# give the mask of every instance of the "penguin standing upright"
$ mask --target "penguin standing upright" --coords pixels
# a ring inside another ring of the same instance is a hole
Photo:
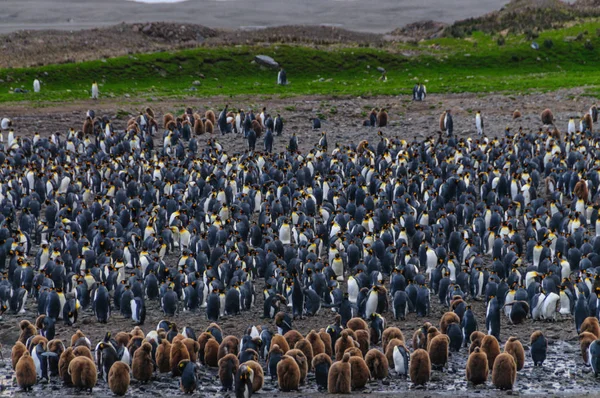
[[[453,121],[451,113],[451,110],[447,110],[441,115],[440,120],[440,130],[446,132],[447,137],[452,137],[453,131]]]
[[[496,297],[493,297],[489,302],[487,307],[486,318],[486,327],[488,334],[493,336],[500,341],[500,330],[501,312],[501,308]]]
[[[274,130],[276,134],[276,136],[280,136],[282,134],[283,128],[283,121],[279,113],[278,113],[274,121]]]
[[[33,88],[35,93],[39,93],[41,88],[40,85],[40,81],[37,79],[35,79],[33,83]]]
[[[277,78],[277,84],[280,85],[286,85],[288,84],[287,80],[287,76],[286,71],[282,68],[280,68]]]
[[[547,354],[547,340],[544,335],[541,331],[538,330],[533,332],[530,338],[530,353],[535,366],[542,366],[546,358]]]
[[[99,91],[98,84],[95,80],[92,85],[91,91],[91,95],[92,99],[98,99],[99,97]]]
[[[476,127],[477,129],[478,135],[483,135],[484,131],[484,124],[482,116],[480,111],[477,111],[475,119],[476,123]]]

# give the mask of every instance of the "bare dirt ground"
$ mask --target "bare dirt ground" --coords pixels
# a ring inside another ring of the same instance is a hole
[[[284,134],[276,139],[274,150],[283,150],[293,132],[297,133],[301,151],[311,150],[321,131],[313,131],[308,118],[319,112],[326,114],[322,130],[327,132],[330,148],[337,142],[356,144],[363,139],[377,140],[377,129],[362,127],[363,113],[375,106],[388,108],[390,115],[390,126],[381,129],[385,136],[397,136],[407,140],[420,139],[438,131],[438,116],[444,109],[453,109],[456,135],[475,138],[474,112],[481,109],[485,122],[487,136],[501,136],[506,126],[537,130],[540,126],[539,112],[547,106],[554,111],[559,129],[565,130],[570,115],[586,111],[592,103],[592,98],[582,96],[580,89],[552,93],[522,96],[488,95],[431,95],[422,103],[412,102],[406,98],[390,97],[329,99],[316,97],[303,97],[283,99],[267,99],[257,104],[256,98],[227,98],[232,107],[254,108],[257,112],[264,106],[273,113],[279,111],[285,121]],[[535,329],[543,330],[550,342],[549,356],[543,368],[533,368],[531,360],[527,359],[525,368],[519,373],[514,394],[533,396],[551,395],[594,396],[600,389],[590,370],[583,365],[572,319],[568,317],[553,323],[527,321],[519,326],[508,325],[503,316],[501,337],[504,342],[509,336],[517,336],[528,350],[529,336]],[[17,135],[30,135],[37,131],[46,136],[57,131],[67,132],[70,127],[79,129],[87,109],[94,109],[97,115],[109,115],[116,129],[125,127],[128,113],[135,115],[148,104],[159,115],[189,106],[200,111],[220,108],[224,103],[224,98],[208,98],[146,103],[133,99],[108,99],[34,107],[29,104],[2,106],[0,117],[10,116],[15,123]],[[407,380],[392,375],[384,381],[371,382],[364,391],[352,393],[356,396],[408,392],[416,397],[426,397],[434,395],[451,395],[502,396],[489,384],[477,388],[467,385],[464,374],[467,354],[465,350],[451,356],[449,364],[444,371],[434,371],[426,390],[413,389]],[[90,310],[81,313],[78,324],[72,327],[57,324],[57,338],[67,341],[78,328],[87,333],[94,345],[109,330],[114,333],[133,329],[132,322],[115,313],[107,325],[97,324]],[[271,319],[261,319],[263,300],[259,293],[255,308],[238,316],[225,318],[219,322],[225,334],[241,335],[249,325],[268,325],[274,330]],[[17,324],[20,319],[36,319],[35,304],[30,299],[25,316],[6,315],[0,323],[0,340],[5,358],[10,357],[10,349],[19,334]],[[151,385],[141,385],[133,382],[128,395],[172,396],[179,394],[177,381],[161,374]],[[403,322],[393,320],[390,313],[384,314],[388,325],[401,327],[407,340],[425,320],[437,325],[445,310],[433,296],[430,317],[418,319],[412,314]],[[276,397],[322,396],[310,375],[308,384],[298,393],[281,394],[269,378],[259,396]],[[334,314],[324,308],[318,316],[295,321],[293,326],[304,334],[313,329],[324,328],[333,321]],[[201,311],[196,313],[181,313],[171,319],[181,327],[190,326],[199,334],[209,325]],[[202,397],[222,396],[215,370],[201,368]],[[240,136],[230,135],[223,137],[218,134],[200,136],[200,146],[205,145],[207,138],[215,138],[229,151],[245,151],[245,142]],[[35,385],[34,393],[54,396],[75,394],[74,390],[66,390],[54,379],[49,385]],[[0,389],[9,394],[15,393],[9,361],[0,362]],[[158,302],[148,302],[148,315],[143,330],[148,333],[163,318]],[[471,301],[481,329],[485,329],[485,303]],[[111,396],[106,383],[100,380],[93,396]],[[512,120],[512,111],[518,109],[524,114],[520,120]],[[257,281],[256,292],[262,292],[263,281]],[[167,263],[175,261],[175,256],[169,256]]]

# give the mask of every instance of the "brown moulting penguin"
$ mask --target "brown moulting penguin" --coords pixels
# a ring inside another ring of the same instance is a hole
[[[178,366],[181,361],[190,359],[190,356],[185,345],[182,341],[176,341],[171,345],[170,358],[170,367],[173,377],[181,376],[182,369]]]
[[[472,353],[476,347],[481,347],[481,345],[482,341],[485,336],[486,335],[482,332],[478,331],[475,331],[471,333],[470,340],[469,353]]]
[[[515,361],[516,366],[516,370],[519,371],[524,368],[525,354],[524,349],[522,344],[517,337],[511,336],[507,341],[504,348],[504,352],[512,355]]]
[[[488,365],[490,370],[492,369],[495,360],[498,355],[500,355],[500,349],[498,341],[493,335],[487,335],[482,338],[481,344],[481,351],[487,355],[488,361]]]
[[[290,348],[294,347],[296,343],[304,338],[298,331],[294,330],[290,330],[284,334],[284,338],[285,338]]]
[[[93,361],[93,357],[89,348],[85,346],[78,346],[73,349],[73,354],[77,357],[85,357]]]
[[[130,384],[130,369],[128,365],[119,361],[114,363],[110,369],[108,377],[108,384],[110,389],[115,395],[122,396],[126,394]]]
[[[204,130],[207,134],[211,134],[211,136],[214,132],[214,124],[211,120],[207,119],[204,123]]]
[[[307,334],[306,339],[311,345],[314,357],[322,353],[325,353],[325,345],[319,334],[314,330],[312,330]]]
[[[154,369],[154,362],[152,358],[152,346],[149,342],[144,342],[141,347],[137,350],[133,356],[132,364],[131,368],[134,379],[143,383],[150,381],[153,375]]]
[[[171,369],[171,365],[170,361],[171,355],[171,344],[165,337],[157,347],[155,357],[158,370],[161,373],[168,373]],[[218,342],[217,344],[217,350],[218,348]]]
[[[307,360],[307,362],[309,370],[312,370],[312,361],[314,356],[311,344],[305,339],[304,339],[297,341],[294,347],[294,348],[299,350],[303,352]]]
[[[547,355],[547,351],[548,343],[546,338],[541,330],[535,330],[530,337],[530,354],[534,363],[534,366],[542,366],[545,360]]]
[[[358,347],[350,347],[344,351],[344,354],[348,353],[352,358],[352,356],[356,356],[364,359],[364,357],[361,351]]]
[[[224,391],[232,390],[234,385],[234,379],[236,374],[239,367],[239,362],[237,357],[233,354],[228,354],[222,358],[218,362],[218,375],[222,385]]]
[[[364,357],[368,351],[370,347],[370,335],[368,331],[366,330],[359,330],[357,331],[356,332],[356,342],[362,354],[362,357]]]
[[[518,109],[514,111],[512,117],[513,119],[517,119],[521,117],[522,115],[521,113]]]
[[[216,117],[214,111],[210,110],[207,110],[205,113],[205,118],[211,122],[213,126],[216,122]]]
[[[346,349],[355,347],[354,340],[350,336],[348,330],[343,330],[340,337],[336,342],[335,347],[335,357],[336,361],[341,360],[343,356]]]
[[[589,349],[590,345],[598,338],[590,332],[583,332],[579,334],[579,338],[580,348],[582,356],[583,362],[588,366],[590,366]]]
[[[360,389],[364,388],[369,381],[371,377],[369,369],[365,361],[362,357],[352,356],[349,361],[351,366],[351,376],[352,380],[351,382],[353,390]]]
[[[586,318],[585,318],[581,325],[580,330],[581,333],[586,332],[592,333],[594,335],[598,338],[600,338],[600,324],[597,318],[595,317],[588,317]]]
[[[422,327],[414,331],[412,338],[412,346],[413,350],[422,349],[427,349],[427,337],[428,329],[432,326],[430,322],[425,322]]]
[[[299,390],[301,374],[300,373],[300,368],[297,363],[295,359],[288,355],[284,355],[281,359],[277,365],[277,377],[279,389],[284,392],[295,391]]]
[[[511,390],[513,387],[516,380],[517,373],[516,366],[514,359],[509,353],[502,353],[497,356],[494,362],[492,372],[492,381],[495,387],[501,390]]]
[[[429,352],[429,348],[433,339],[437,336],[441,335],[441,334],[437,328],[432,326],[428,329],[427,334],[427,349]]]
[[[554,116],[551,110],[550,109],[546,109],[541,113],[540,117],[543,125],[552,125],[554,122]]]
[[[62,354],[59,360],[59,376],[65,385],[71,385],[72,381],[71,377],[68,371],[70,363],[75,357],[72,347],[68,347]]]
[[[351,358],[349,354],[345,354],[341,360],[333,363],[329,371],[328,380],[328,392],[331,394],[350,394],[352,387],[351,366],[350,361]]]
[[[31,337],[36,335],[37,331],[36,327],[27,320],[24,320],[20,321],[19,326],[21,331],[19,336],[18,341],[24,344],[26,344],[27,340]]]
[[[330,369],[332,365],[332,361],[330,356],[325,353],[320,353],[314,357],[312,363],[312,367],[314,370],[315,378],[317,385],[320,389],[326,389],[328,385],[328,377]]]
[[[447,312],[441,317],[440,322],[440,332],[443,334],[447,334],[447,330],[448,326],[452,323],[460,324],[461,323],[460,319],[456,313],[452,312]]]
[[[194,363],[196,363],[198,359],[198,355],[200,347],[200,344],[196,341],[190,338],[184,338],[182,341],[183,343],[186,347],[188,351],[190,357],[190,361]]]
[[[387,352],[387,347],[390,341],[394,339],[401,340],[399,341],[404,341],[404,336],[402,332],[399,328],[395,327],[389,327],[383,331],[382,338],[382,348],[383,352]]]
[[[283,352],[284,354],[291,349],[288,342],[285,338],[285,337],[279,334],[275,334],[272,339],[271,342],[271,346],[276,345],[278,345]]]
[[[412,354],[410,360],[410,379],[414,385],[424,385],[430,380],[431,372],[431,364],[429,354],[425,350],[421,349],[416,349]]]
[[[386,127],[388,123],[388,114],[386,110],[387,109],[382,108],[377,114],[377,126],[380,127]]]
[[[365,321],[361,318],[356,317],[349,320],[346,325],[347,328],[352,330],[353,331],[364,330],[368,330],[369,326],[366,321]]]
[[[487,381],[489,369],[487,355],[481,351],[480,347],[475,347],[474,351],[469,355],[466,366],[466,380],[476,385],[485,383]]]
[[[239,349],[240,343],[238,338],[230,335],[225,337],[219,347],[218,354],[218,359],[220,359],[226,355],[230,353],[237,355],[239,354]]]
[[[208,341],[208,340],[213,339],[214,341],[214,337],[211,334],[207,332],[203,332],[198,338],[199,349],[198,350],[198,358],[201,364],[205,364],[204,363],[205,348]]]
[[[327,333],[325,329],[320,329],[319,333],[319,337],[320,337],[324,344],[325,349],[325,353],[331,357],[332,357],[334,353],[334,349],[331,334]]]
[[[27,349],[24,343],[23,344],[18,340],[12,348],[11,353],[12,369],[15,370],[18,361],[25,352],[27,352]]]
[[[429,346],[429,353],[431,364],[434,368],[439,369],[443,368],[447,364],[448,358],[449,346],[450,340],[448,336],[442,334],[433,338]]]
[[[72,360],[69,365],[68,372],[71,377],[73,386],[81,390],[88,390],[91,392],[95,386],[97,381],[97,370],[93,360],[85,356],[79,356]]]
[[[387,358],[382,352],[374,348],[369,351],[365,357],[365,361],[370,373],[372,378],[380,380],[384,379],[388,376],[389,370],[389,363]]]
[[[303,352],[297,349],[290,349],[285,355],[292,357],[297,362],[300,372],[300,385],[304,385],[306,381],[306,377],[308,373],[308,369],[309,365],[306,357]]]
[[[33,358],[30,356],[28,351],[25,351],[21,356],[18,361],[15,367],[15,372],[16,380],[18,387],[24,391],[29,391],[33,385],[35,385],[37,381],[36,367]]]

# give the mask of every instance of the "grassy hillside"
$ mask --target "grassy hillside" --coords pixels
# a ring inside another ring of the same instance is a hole
[[[594,94],[600,81],[600,36],[600,20],[589,20],[571,27],[547,31],[532,39],[530,34],[502,36],[476,32],[465,38],[442,38],[410,44],[390,44],[383,48],[355,47],[334,47],[327,50],[298,46],[240,47],[200,48],[175,52],[138,55],[82,63],[53,65],[23,69],[0,69],[0,102],[27,100],[36,101],[50,101],[88,98],[92,80],[100,82],[101,96],[152,98],[248,94],[283,95],[321,94],[326,95],[388,95],[409,94],[416,79],[426,82],[429,93],[501,91],[519,93],[585,86]],[[283,87],[275,85],[276,73],[251,62],[256,54],[270,55],[286,68],[291,85]],[[42,93],[32,93],[32,83],[35,78],[42,80]],[[387,70],[388,82],[379,82],[379,65]],[[27,89],[29,93],[14,93],[15,88]],[[531,48],[532,40],[539,44],[539,51]]]

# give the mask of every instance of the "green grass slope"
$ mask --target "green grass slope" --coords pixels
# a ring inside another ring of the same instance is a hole
[[[324,49],[285,45],[262,47],[201,48],[170,53],[145,54],[73,64],[65,64],[23,69],[0,69],[0,102],[22,101],[60,101],[89,98],[92,80],[98,80],[102,97],[134,96],[148,98],[226,95],[305,95],[356,96],[409,94],[416,80],[425,81],[429,93],[494,92],[520,93],[586,86],[588,92],[595,95],[600,81],[600,21],[594,19],[566,28],[542,32],[534,39],[539,45],[539,50],[531,49],[531,35],[494,35],[476,32],[465,38],[442,38],[410,44],[389,44],[386,48],[336,47]],[[285,67],[291,84],[283,87],[275,85],[277,71],[267,69],[252,62],[257,54],[268,54]],[[35,78],[42,80],[42,93],[32,93],[32,83]],[[380,73],[375,69],[380,66],[387,70],[388,82],[379,82]],[[24,88],[28,93],[15,93],[15,88]]]

